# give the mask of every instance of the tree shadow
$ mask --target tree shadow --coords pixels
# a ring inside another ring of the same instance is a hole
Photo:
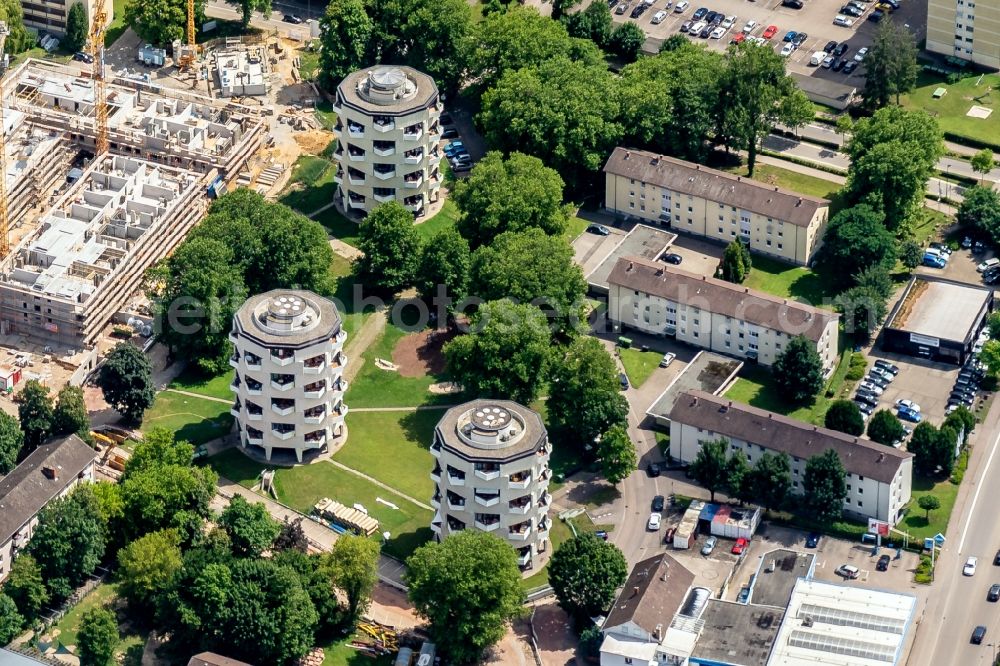
[[[399,422],[404,434],[408,440],[416,442],[422,449],[429,450],[433,437],[434,428],[444,413],[444,410],[415,410],[402,417]]]

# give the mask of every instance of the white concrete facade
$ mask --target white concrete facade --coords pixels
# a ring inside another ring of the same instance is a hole
[[[526,571],[540,567],[548,555],[551,498],[547,490],[551,476],[548,464],[551,447],[541,418],[530,409],[509,401],[478,400],[449,409],[436,427],[430,451],[437,461],[430,476],[437,486],[431,503],[436,512],[431,527],[437,538],[441,539],[465,529],[475,529],[491,533],[507,542],[516,550],[519,566]]]
[[[235,348],[229,364],[237,371],[231,387],[236,397],[231,412],[238,422],[241,447],[261,447],[269,461],[274,450],[292,451],[300,463],[306,451],[322,450],[346,433],[344,421],[348,410],[342,399],[348,383],[341,377],[347,361],[343,348],[347,335],[342,329],[340,316],[332,302],[308,291],[292,290],[276,290],[253,297],[236,313],[230,339]]]

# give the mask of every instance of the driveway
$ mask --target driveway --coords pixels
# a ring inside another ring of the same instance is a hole
[[[723,245],[702,240],[679,234],[671,246],[669,251],[680,255],[683,259],[680,268],[697,275],[714,276],[725,248]]]

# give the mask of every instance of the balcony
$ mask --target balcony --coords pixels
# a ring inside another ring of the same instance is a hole
[[[495,531],[500,528],[500,521],[499,516],[490,516],[488,517],[477,513],[474,525],[480,530],[488,532]]]
[[[229,365],[235,369],[239,369],[240,358],[238,354],[233,354],[229,359]]]
[[[273,364],[280,366],[286,366],[294,361],[294,352],[287,350],[271,350],[270,355],[270,359]]]
[[[338,185],[341,185],[343,181],[343,175],[344,175],[342,170],[338,170],[335,175],[334,178],[334,183]]]
[[[249,353],[245,353],[243,359],[247,369],[252,370],[261,370],[262,366],[261,365],[262,360],[261,357]]]
[[[286,392],[290,390],[294,387],[294,379],[292,375],[276,375],[272,374],[270,381],[270,386],[274,389],[280,392]]]
[[[325,430],[318,430],[306,434],[304,438],[305,443],[314,446],[321,446],[326,442],[327,434]]]
[[[356,195],[351,192],[348,201],[348,207],[354,209],[365,209],[365,197],[360,195]]]
[[[339,420],[345,418],[349,410],[348,406],[341,401],[337,403],[333,410],[333,415]]]
[[[548,537],[548,533],[550,526],[548,518],[546,517],[540,522],[538,526],[538,530],[539,538],[543,539]]]
[[[466,526],[464,522],[460,520],[456,519],[452,517],[448,517],[447,521],[450,532],[456,532],[463,531]]]
[[[233,417],[238,419],[240,416],[241,408],[241,404],[238,399],[230,408],[230,413]]]
[[[255,396],[256,395],[261,395],[262,393],[263,384],[261,382],[248,378],[246,381],[247,395]]]
[[[343,393],[346,392],[349,386],[349,382],[348,382],[341,377],[336,380],[336,382],[334,385],[333,390]]]
[[[424,151],[423,153],[423,148],[407,151],[404,155],[404,162],[407,164],[411,164],[413,165],[420,164],[423,159]]]
[[[326,366],[326,358],[325,354],[309,358],[302,361],[303,367],[303,374],[311,374],[313,375],[322,373]]]
[[[417,172],[413,178],[409,175],[404,177],[404,187],[410,189],[416,189],[420,188],[423,183],[423,173]]]
[[[374,193],[373,196],[375,200],[383,203],[397,200],[394,191],[390,193]]]
[[[395,125],[394,121],[391,117],[379,116],[375,116],[373,119],[373,130],[383,133],[389,132],[395,129]]]
[[[441,446],[439,442],[435,439],[432,444],[429,450],[430,454],[436,458],[439,458],[441,454]]]
[[[376,164],[373,168],[373,175],[378,179],[383,180],[387,180],[395,177],[396,171],[394,166],[390,165]]]
[[[551,502],[551,496],[548,492],[544,492],[538,499],[538,505],[541,507],[548,507]]]
[[[348,133],[350,137],[357,138],[364,138],[364,126],[359,124],[348,121],[347,126]]]
[[[531,476],[529,473],[513,474],[509,478],[508,487],[512,489],[526,489],[531,482]]]
[[[442,131],[439,125],[437,123],[428,130],[428,136],[429,140],[436,142],[441,141],[441,133]]]
[[[523,568],[527,567],[531,562],[531,553],[530,548],[525,548],[523,553],[518,556],[518,565]]]
[[[405,209],[413,213],[418,214],[423,210],[424,206],[423,198],[420,194],[415,196],[407,197],[402,201]]]
[[[499,465],[493,465],[489,466],[485,465],[476,465],[475,474],[478,478],[489,481],[499,478],[500,474],[500,470]]]
[[[345,367],[347,364],[347,359],[346,355],[342,352],[338,352],[332,359],[332,365],[334,369],[339,369]]]
[[[491,494],[476,492],[474,496],[476,503],[483,506],[493,506],[498,504],[500,500],[500,493]]]
[[[441,496],[439,492],[436,492],[434,496],[431,498],[430,505],[436,510],[440,509],[440,504]]]
[[[441,153],[436,149],[430,153],[428,159],[428,165],[433,166],[439,164],[441,160]]]
[[[249,401],[246,405],[247,416],[249,421],[259,421],[263,420],[263,410],[260,406],[250,402]]]
[[[528,539],[532,532],[531,524],[530,521],[526,521],[510,527],[508,533],[508,538],[512,540],[519,540],[523,541]]]
[[[431,527],[432,532],[440,537],[441,533],[441,526],[440,522],[432,522]]]
[[[366,180],[366,176],[363,172],[349,167],[348,172],[348,182],[353,185],[361,185],[365,184]]]
[[[424,133],[423,126],[418,124],[405,128],[403,134],[404,141],[419,141],[423,137]]]
[[[381,141],[377,141],[373,143],[373,151],[376,155],[384,157],[393,155],[395,152],[395,145],[393,142]]]
[[[327,386],[325,381],[318,382],[315,382],[308,384],[303,387],[303,397],[310,399],[321,399],[326,392]]]
[[[348,150],[348,157],[350,161],[357,162],[363,162],[365,159],[365,151],[356,149],[349,147]]]
[[[263,435],[262,431],[252,428],[247,428],[246,439],[249,444],[261,445],[263,441]]]
[[[295,434],[295,426],[288,424],[273,424],[271,428],[272,435],[278,439],[283,441],[292,438]]]
[[[332,338],[331,342],[335,345],[342,346],[346,340],[347,336],[346,331],[341,330]]]
[[[456,511],[464,510],[467,501],[462,497],[454,493],[449,492],[447,495],[447,505],[449,509]]]
[[[465,474],[449,466],[447,471],[448,473],[448,479],[450,484],[456,486],[465,486]]]
[[[324,405],[317,407],[305,410],[303,417],[304,423],[318,425],[322,423],[326,417],[326,409]]]
[[[282,416],[286,416],[294,412],[295,406],[294,400],[280,399],[275,399],[271,401],[271,411]]]
[[[431,479],[437,483],[439,483],[441,479],[441,469],[439,465],[436,465],[434,471],[433,469],[430,475]]]
[[[509,502],[509,513],[521,515],[526,515],[531,507],[530,497],[527,497]]]

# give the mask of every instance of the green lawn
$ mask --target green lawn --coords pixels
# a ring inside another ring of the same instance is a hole
[[[189,369],[184,372],[169,384],[169,388],[191,392],[222,399],[231,400],[234,395],[230,388],[234,372],[230,371],[212,378],[207,378]]]
[[[823,395],[818,396],[812,405],[804,406],[789,405],[778,394],[775,388],[772,376],[769,370],[759,366],[745,365],[738,379],[725,394],[727,398],[766,410],[786,415],[799,420],[822,426],[829,400]]]
[[[565,522],[554,515],[549,516],[552,524],[549,535],[550,547],[553,552],[564,542],[572,538],[573,534],[568,522],[572,522],[578,532],[595,532],[602,529],[608,531],[613,528],[606,525],[595,525],[585,512]],[[547,567],[522,580],[522,586],[526,591],[534,589],[548,584],[548,572]]]
[[[332,130],[336,126],[337,118],[337,114],[333,112],[331,103],[325,100],[321,100],[315,107],[314,113],[322,125],[328,130]]]
[[[113,44],[125,31],[128,27],[125,22],[125,10],[126,0],[113,0],[113,14],[112,21],[105,32],[105,38],[104,42],[107,47]]]
[[[434,491],[434,483],[429,477],[434,465],[434,459],[429,452],[434,428],[443,413],[440,409],[408,412],[349,412],[346,420],[349,434],[347,444],[333,457],[337,462],[364,473],[428,505]]]
[[[575,216],[570,219],[566,229],[563,234],[564,238],[566,238],[568,242],[571,242],[581,235],[590,223],[588,220]]]
[[[658,366],[663,357],[661,353],[650,351],[643,351],[633,348],[624,348],[618,347],[619,354],[626,373],[632,386],[638,388],[646,381]]]
[[[757,164],[752,179],[763,182],[807,195],[831,200],[831,215],[835,214],[844,206],[840,192],[841,186],[829,180],[766,164]],[[745,166],[735,167],[726,170],[746,177],[747,171]]]
[[[453,228],[459,217],[459,211],[456,204],[450,199],[447,199],[439,212],[430,218],[416,225],[415,227],[418,233],[424,241],[427,241],[444,229]]]
[[[229,405],[213,400],[205,400],[167,391],[158,393],[153,406],[146,412],[141,429],[145,430],[154,426],[161,426],[175,432],[178,440],[186,440],[196,445],[221,437],[230,432],[233,419],[229,412]]]
[[[292,174],[284,192],[279,198],[280,202],[293,208],[304,214],[309,214],[332,202],[337,187],[333,180],[337,167],[335,163],[321,157],[310,155],[303,155],[298,158],[293,166]]]
[[[922,109],[936,118],[943,131],[996,146],[1000,145],[1000,100],[1000,75],[992,74],[983,77],[981,81],[978,74],[970,74],[954,85],[936,73],[920,72],[915,90],[901,99],[902,106],[911,109]],[[993,113],[986,119],[973,118],[966,115],[973,105],[993,109]],[[933,99],[933,92],[939,87],[945,88],[948,92],[939,99]]]
[[[752,255],[752,269],[743,284],[748,287],[783,298],[790,298],[810,304],[816,307],[834,308],[831,301],[835,294],[829,281],[824,279],[821,275],[806,268],[789,264],[755,254]]]
[[[917,539],[921,544],[924,537],[932,537],[939,533],[946,533],[950,517],[958,494],[959,486],[948,479],[941,481],[932,480],[915,474],[912,481],[912,496],[909,512],[903,520],[900,528],[910,533],[912,539]],[[940,508],[931,512],[929,522],[925,515],[925,511],[919,508],[918,503],[920,497],[927,494],[936,496],[941,504]]]
[[[357,247],[359,241],[359,224],[353,221],[348,219],[338,212],[335,207],[332,207],[316,215],[313,219],[321,223],[331,235],[349,245]]]
[[[418,507],[402,497],[327,462],[318,462],[308,465],[277,469],[275,476],[275,487],[280,501],[303,513],[308,513],[319,499],[327,497],[349,506],[360,502],[380,523],[379,533],[372,536],[373,540],[382,541],[381,532],[389,531],[392,537],[382,546],[386,553],[403,559],[431,538],[430,523],[433,516],[432,512]],[[263,466],[250,460],[236,449],[229,449],[210,459],[209,463],[219,474],[248,488],[253,486]],[[377,497],[394,503],[399,508],[395,509],[378,502]]]
[[[391,666],[394,662],[393,656],[388,655],[375,658],[368,656],[350,645],[351,640],[358,639],[369,640],[367,636],[361,636],[356,634],[322,646],[324,651],[324,660],[321,666]]]
[[[375,363],[376,357],[391,361],[393,350],[399,341],[408,335],[419,335],[419,333],[410,334],[391,324],[387,324],[383,334],[363,355],[365,362],[362,368],[350,385],[346,399],[350,407],[413,407],[430,403],[449,403],[457,401],[455,396],[430,394],[429,387],[432,383],[442,381],[442,377],[427,375],[419,377],[404,377],[397,372],[379,369]]]
[[[55,635],[55,642],[64,647],[77,645],[77,637],[83,615],[88,611],[94,608],[111,605],[117,600],[118,588],[117,583],[101,583],[79,603],[67,612],[52,629],[49,633]],[[119,628],[124,629],[121,641],[116,650],[116,654],[125,656],[124,663],[128,666],[138,666],[141,662],[142,649],[146,639],[137,632],[133,632],[130,626]],[[119,616],[119,623],[123,618]]]

